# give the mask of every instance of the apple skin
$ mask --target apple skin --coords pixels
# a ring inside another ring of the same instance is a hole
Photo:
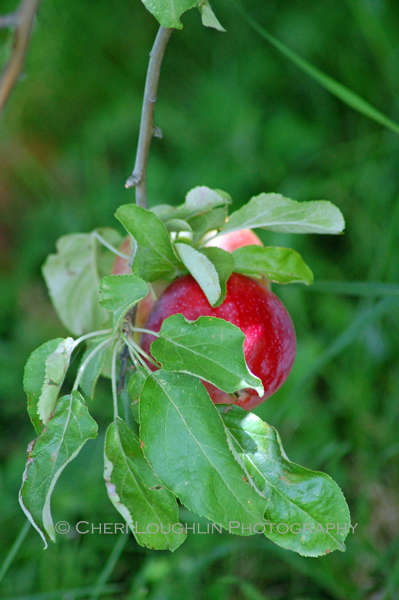
[[[190,321],[194,321],[201,316],[212,316],[221,318],[239,327],[245,335],[244,348],[244,355],[250,371],[261,379],[265,392],[261,398],[255,390],[248,388],[241,390],[235,394],[227,394],[207,382],[203,382],[214,403],[235,404],[247,410],[251,410],[271,396],[284,382],[288,376],[294,362],[296,350],[296,338],[293,324],[287,311],[279,299],[270,291],[257,281],[239,274],[233,273],[227,283],[227,293],[224,302],[218,307],[212,308],[200,287],[191,275],[186,275],[172,282],[154,305],[146,321],[145,328],[156,332],[160,330],[163,321],[171,315],[180,313]],[[151,342],[156,338],[149,334],[143,334],[139,344],[149,355]],[[155,370],[154,366],[149,364],[150,369]]]
[[[244,229],[242,230],[234,231],[217,237],[205,243],[205,247],[218,247],[230,253],[241,247],[252,245],[263,246],[262,242],[256,234],[251,229]]]

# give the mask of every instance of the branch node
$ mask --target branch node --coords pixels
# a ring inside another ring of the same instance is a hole
[[[139,185],[141,179],[133,174],[127,179],[125,186],[126,189],[129,189],[138,185]]]
[[[163,136],[162,130],[159,127],[155,126],[154,127],[153,132],[153,136],[161,139]]]

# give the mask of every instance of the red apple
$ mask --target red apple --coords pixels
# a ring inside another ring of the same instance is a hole
[[[218,317],[230,322],[239,327],[245,335],[244,355],[251,372],[260,378],[264,387],[264,394],[261,398],[256,391],[248,388],[239,391],[237,395],[228,394],[203,381],[214,403],[227,403],[236,404],[249,411],[267,399],[284,383],[290,372],[294,361],[296,349],[295,331],[289,314],[279,299],[270,291],[257,281],[239,274],[233,273],[227,282],[227,293],[224,302],[218,308],[212,308],[198,284],[191,275],[186,275],[172,282],[154,305],[145,324],[145,328],[156,332],[160,330],[163,321],[169,316],[179,313],[192,321],[203,315]],[[150,355],[150,345],[155,338],[149,334],[142,334],[140,346]]]
[[[263,246],[262,242],[256,234],[251,229],[242,229],[244,230],[233,231],[210,240],[204,244],[205,248],[211,246],[218,247],[230,253],[241,247],[250,245]],[[271,283],[268,279],[258,280],[265,287],[270,290],[271,288]]]
[[[262,242],[256,234],[250,229],[244,229],[242,230],[234,231],[217,237],[205,243],[206,247],[212,246],[220,248],[230,253],[241,247],[251,245],[263,246]]]

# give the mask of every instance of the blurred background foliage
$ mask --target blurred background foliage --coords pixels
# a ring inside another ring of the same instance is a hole
[[[279,548],[261,536],[193,535],[173,554],[142,549],[131,539],[97,534],[58,536],[57,544],[44,551],[39,536],[30,529],[2,583],[2,597],[46,599],[100,597],[99,583],[105,583],[101,598],[156,599],[285,599],[289,600],[348,599],[389,600],[399,597],[399,488],[398,484],[399,424],[398,303],[380,298],[343,295],[335,284],[326,293],[297,286],[273,287],[291,313],[297,330],[298,354],[292,374],[283,388],[256,411],[279,431],[289,458],[309,468],[327,472],[341,485],[350,506],[355,532],[347,537],[347,551],[309,560]],[[28,442],[34,437],[21,384],[24,364],[33,349],[49,339],[66,334],[52,308],[39,270],[47,254],[53,252],[59,235],[106,226],[119,227],[113,215],[118,205],[134,201],[134,192],[123,187],[133,168],[148,57],[158,25],[138,0],[43,0],[35,29],[24,76],[13,93],[0,125],[0,437],[0,555],[4,558],[26,521],[17,500]],[[250,28],[229,1],[215,0],[212,6],[228,33],[222,34],[202,27],[197,9],[183,15],[184,30],[173,33],[163,65],[156,116],[164,138],[153,142],[148,175],[150,203],[180,203],[189,189],[200,184],[227,190],[237,206],[259,192],[278,192],[297,200],[328,199],[340,206],[348,224],[344,236],[300,236],[260,233],[265,244],[295,247],[313,269],[316,281],[393,283],[398,280],[399,188],[399,136],[348,108],[293,65]],[[399,5],[393,0],[304,0],[300,2],[245,0],[244,7],[262,26],[302,56],[364,98],[399,123]],[[119,522],[120,518],[108,500],[102,480],[102,440],[111,412],[110,385],[105,381],[91,411],[100,424],[100,434],[63,473],[52,500],[54,521]],[[0,60],[4,63],[10,48],[11,33],[3,29],[0,33]],[[16,10],[16,0],[1,0],[1,14]],[[199,520],[183,511],[186,522]]]

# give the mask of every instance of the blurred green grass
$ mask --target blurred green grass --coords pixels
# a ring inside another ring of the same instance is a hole
[[[24,363],[32,350],[47,339],[65,334],[50,304],[39,269],[60,235],[101,226],[119,227],[112,215],[119,204],[134,201],[134,191],[123,188],[134,162],[146,68],[157,25],[138,0],[83,2],[43,2],[33,38],[25,75],[14,92],[0,126],[0,490],[0,563],[26,521],[17,501],[27,444],[33,436],[21,383]],[[238,206],[259,192],[278,192],[298,200],[329,199],[341,208],[347,223],[345,236],[295,236],[259,233],[266,244],[295,247],[313,269],[316,281],[398,283],[399,187],[399,137],[348,108],[284,58],[245,23],[229,3],[215,2],[213,6],[227,34],[202,28],[197,10],[183,16],[184,29],[173,34],[163,65],[155,120],[165,137],[153,141],[148,180],[150,203],[180,203],[189,189],[202,184],[227,190]],[[292,315],[298,338],[298,353],[292,374],[282,389],[256,411],[279,431],[289,458],[309,468],[324,470],[341,485],[350,505],[355,533],[348,536],[346,552],[309,560],[282,550],[264,538],[241,538],[225,535],[192,535],[174,555],[141,549],[130,537],[107,582],[117,587],[105,591],[102,598],[194,599],[346,599],[391,600],[399,597],[398,364],[399,318],[395,303],[378,308],[381,298],[344,295],[338,286],[316,293],[299,286],[273,287]],[[286,2],[247,0],[242,5],[262,26],[307,60],[351,89],[392,119],[399,122],[399,8],[393,0],[367,0]],[[116,537],[97,534],[58,536],[58,542],[43,552],[40,537],[30,529],[2,584],[2,598],[75,598],[90,595],[116,543]],[[53,495],[54,521],[119,522],[103,486],[101,435],[65,471]],[[104,434],[111,402],[106,381],[92,409]],[[1,12],[12,11],[16,0],[2,0]],[[6,32],[1,31],[0,43],[10,43]]]

